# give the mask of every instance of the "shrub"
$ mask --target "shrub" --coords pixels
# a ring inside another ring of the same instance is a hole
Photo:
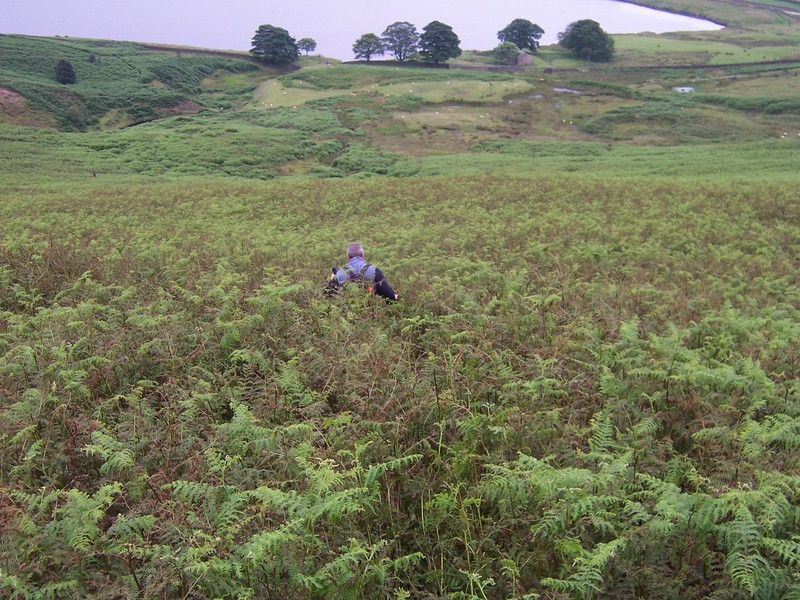
[[[75,84],[77,81],[77,76],[73,66],[69,61],[62,59],[57,62],[55,69],[55,80],[62,84]]]

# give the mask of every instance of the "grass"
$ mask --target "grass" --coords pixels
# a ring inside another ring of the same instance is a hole
[[[362,94],[387,98],[403,97],[408,95],[418,98],[417,103],[438,103],[455,102],[484,103],[499,102],[512,95],[523,94],[533,89],[527,81],[506,74],[488,73],[476,73],[467,71],[443,72],[409,68],[397,69],[382,67],[348,67],[322,67],[287,76],[263,83],[256,92],[256,105],[265,108],[295,106],[314,100],[339,97],[343,94],[352,95]]]
[[[26,97],[31,112],[53,115],[61,128],[76,130],[97,127],[102,119],[111,111],[127,113],[124,118],[105,119],[104,125],[114,122],[123,125],[151,120],[171,110],[178,110],[190,97],[203,103],[202,81],[223,71],[240,75],[238,85],[221,96],[217,93],[207,100],[214,106],[223,101],[228,106],[255,87],[252,76],[257,71],[262,78],[267,72],[248,60],[186,53],[154,52],[132,43],[47,38],[1,35],[0,46],[4,59],[0,72],[0,84]],[[54,66],[58,59],[69,60],[77,72],[77,83],[69,86],[60,85],[54,79]]]

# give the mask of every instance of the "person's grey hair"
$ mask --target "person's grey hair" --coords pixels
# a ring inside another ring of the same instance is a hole
[[[363,248],[361,244],[357,242],[354,242],[347,245],[347,258],[349,259],[358,256],[363,256],[364,252]]]

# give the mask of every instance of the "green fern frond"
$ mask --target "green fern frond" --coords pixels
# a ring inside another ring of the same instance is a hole
[[[554,510],[545,513],[539,520],[530,527],[531,532],[535,537],[539,537],[545,540],[556,540],[563,532],[566,526],[564,515],[562,510]]]
[[[98,525],[106,510],[112,503],[116,495],[120,493],[122,488],[120,483],[114,483],[100,488],[94,495],[90,496],[78,490],[73,489],[66,493],[64,505],[58,508],[54,513],[54,520],[44,528],[56,536],[60,535],[68,545],[77,550],[86,551],[90,549],[100,532]]]
[[[173,493],[178,500],[191,503],[198,503],[204,500],[216,490],[215,486],[206,483],[181,480],[177,480],[163,486],[167,489],[172,489]]]
[[[800,581],[789,586],[785,591],[781,599],[782,600],[800,600]]]
[[[610,417],[606,412],[602,411],[595,414],[590,421],[592,432],[589,442],[589,446],[592,452],[599,453],[611,453],[615,447],[614,439],[615,429]]]
[[[514,470],[502,465],[486,465],[485,467],[488,472],[483,476],[478,489],[480,495],[486,499],[493,502],[504,502],[511,503],[512,505],[524,502],[528,496],[528,487],[524,479],[520,478]]]
[[[297,495],[295,491],[286,492],[265,486],[260,486],[258,488],[244,492],[249,498],[256,502],[260,503],[263,510],[287,510],[291,513],[291,509],[299,507]]]
[[[727,571],[736,584],[745,589],[752,595],[756,595],[760,585],[760,581],[769,568],[767,561],[760,554],[753,554],[747,555],[734,551],[727,556],[725,566]]]
[[[424,457],[420,453],[397,458],[372,466],[368,469],[364,478],[364,484],[368,487],[372,487],[387,471],[398,471],[406,468],[415,463],[419,462]]]
[[[234,529],[241,528],[248,520],[243,509],[246,498],[244,494],[236,492],[232,492],[227,499],[220,504],[214,516],[218,532],[222,533],[226,533]]]
[[[151,531],[158,521],[157,517],[153,515],[142,515],[133,517],[125,515],[119,515],[113,526],[108,529],[108,535],[125,541],[141,539]]]
[[[101,467],[101,473],[106,474],[117,472],[120,473],[132,469],[135,465],[135,454],[129,447],[102,430],[97,430],[92,433],[92,444],[87,444],[84,448],[84,452],[90,455],[100,455],[105,461]]]
[[[623,509],[623,513],[628,516],[633,524],[643,524],[649,522],[653,517],[653,516],[644,505],[639,502],[628,499],[624,501]]]
[[[258,564],[268,563],[281,553],[285,548],[296,543],[299,539],[298,535],[292,532],[288,526],[283,526],[276,530],[260,532],[252,536],[243,544],[237,550],[237,555],[243,560]]]
[[[780,539],[764,537],[761,541],[762,547],[777,555],[783,563],[790,567],[800,567],[800,543],[794,540]]]
[[[49,583],[43,586],[36,593],[32,598],[41,599],[51,599],[72,597],[76,597],[77,593],[80,589],[80,581],[73,579],[65,581]]]
[[[761,529],[747,506],[741,504],[737,507],[733,521],[727,524],[723,529],[727,545],[731,550],[731,552],[748,556],[754,553],[758,547],[762,536]]]
[[[0,571],[0,590],[5,590],[10,593],[9,598],[23,598],[26,600],[35,598],[37,590],[33,586],[29,585],[17,576],[15,575],[10,575],[1,570]]]
[[[392,560],[391,568],[396,573],[407,571],[419,564],[426,556],[421,552],[414,552],[412,553],[400,556]]]
[[[571,592],[585,598],[597,593],[601,593],[604,580],[604,572],[611,559],[624,549],[627,544],[626,540],[619,538],[606,543],[601,543],[589,550],[581,548],[579,544],[573,549],[575,572],[569,575],[566,580],[549,578],[542,579],[542,585],[560,592]]]
[[[310,506],[306,516],[308,523],[311,524],[323,518],[335,523],[341,521],[344,517],[364,511],[366,507],[363,499],[368,496],[369,491],[365,488],[351,488],[330,494],[319,501]]]
[[[636,439],[647,438],[653,438],[659,431],[661,426],[657,420],[651,417],[647,417],[640,420],[631,430]]]
[[[800,417],[794,417],[783,414],[769,415],[764,421],[761,438],[766,444],[773,445],[779,445],[787,452],[800,447]]]

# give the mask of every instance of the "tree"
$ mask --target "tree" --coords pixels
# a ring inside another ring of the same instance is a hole
[[[287,63],[296,60],[299,55],[299,48],[294,38],[289,35],[288,31],[282,28],[269,25],[261,25],[256,31],[255,35],[252,40],[252,46],[250,53],[255,57],[265,62],[272,63]]]
[[[433,21],[425,26],[419,40],[419,45],[421,49],[421,53],[426,61],[436,63],[443,63],[450,59],[460,56],[461,50],[459,46],[460,40],[451,27],[438,21]]]
[[[517,63],[518,58],[520,51],[518,47],[512,42],[503,42],[493,50],[494,57],[494,61],[496,64],[509,65],[513,65]]]
[[[545,32],[540,26],[525,19],[518,18],[513,20],[510,24],[496,34],[498,38],[501,42],[512,42],[521,50],[528,49],[534,52],[539,48],[539,40]]]
[[[614,51],[614,42],[610,35],[605,32],[595,20],[586,19],[573,22],[568,25],[564,32],[558,33],[559,44],[572,53],[589,61],[594,60],[602,62],[610,61],[613,57]]]
[[[419,35],[414,25],[407,22],[395,22],[387,27],[382,36],[382,41],[386,50],[392,53],[398,61],[403,61],[410,56],[416,53],[419,40]]]
[[[77,80],[77,75],[71,63],[66,60],[62,59],[57,62],[55,69],[55,80],[62,84],[75,84]]]
[[[354,44],[352,49],[355,57],[357,60],[363,59],[369,62],[372,56],[383,55],[385,51],[384,43],[378,36],[373,33],[368,33],[361,36]]]
[[[313,38],[305,37],[300,39],[297,43],[297,45],[300,51],[304,51],[308,57],[309,52],[313,52],[317,47],[317,42]]]

